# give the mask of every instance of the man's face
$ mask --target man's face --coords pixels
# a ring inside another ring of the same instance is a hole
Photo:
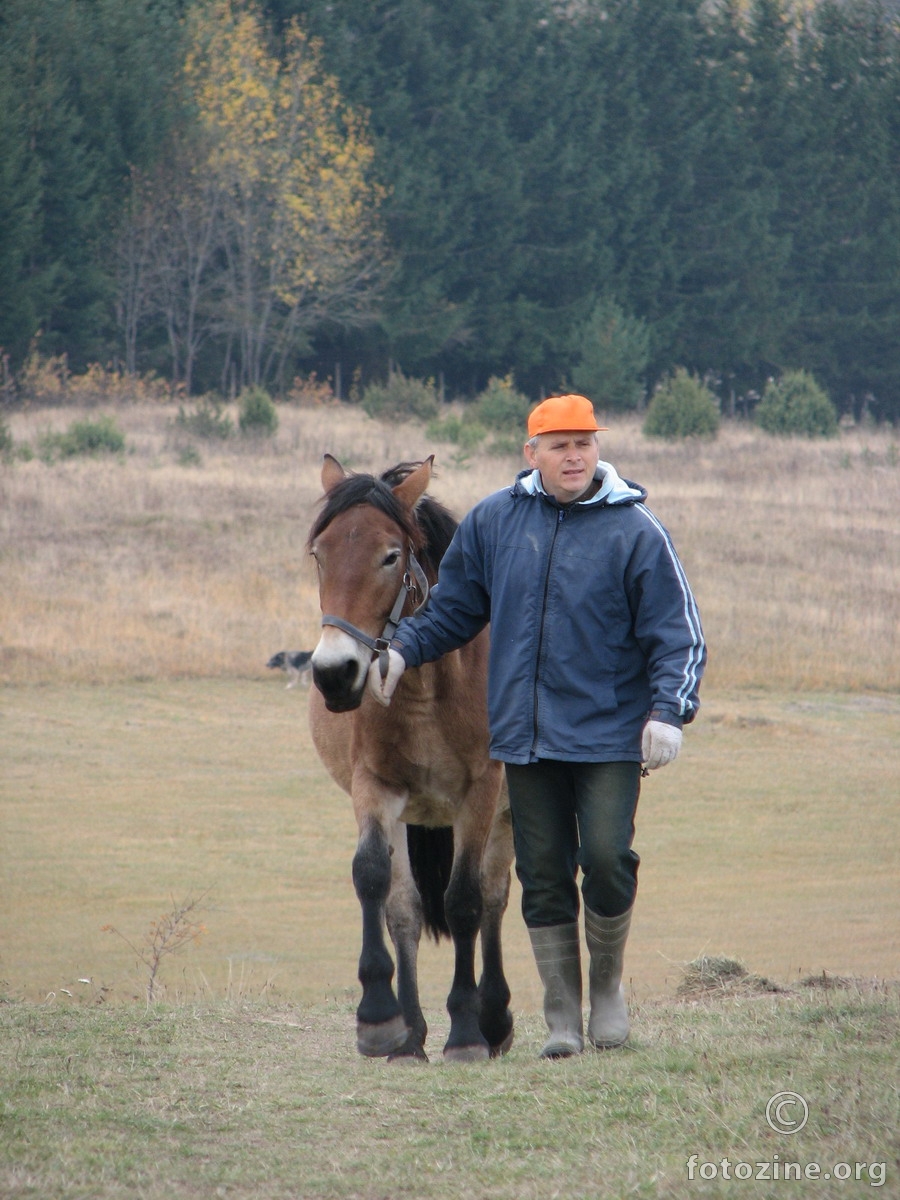
[[[540,435],[535,446],[525,443],[525,458],[530,466],[539,470],[544,490],[561,503],[568,503],[578,499],[589,487],[599,460],[599,446],[596,434],[589,432],[564,431],[547,433]]]

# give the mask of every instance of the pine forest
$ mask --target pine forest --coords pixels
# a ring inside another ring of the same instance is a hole
[[[810,373],[844,415],[900,421],[900,10],[885,0],[256,0],[4,0],[0,9],[0,381],[5,398],[35,357],[63,356],[72,372],[97,364],[129,375],[158,377],[183,395],[233,395],[253,386],[281,395],[297,375],[329,379],[338,395],[394,375],[432,381],[441,396],[465,399],[504,379],[532,399],[569,386],[586,391],[606,409],[641,408],[658,382],[680,370],[703,381],[732,412],[746,412],[770,380],[795,370]]]

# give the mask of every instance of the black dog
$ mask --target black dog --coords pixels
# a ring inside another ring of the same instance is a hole
[[[302,677],[307,684],[311,665],[312,651],[299,651],[295,652],[281,651],[272,656],[266,666],[272,669],[281,669],[290,677],[286,687],[291,688],[295,687]]]

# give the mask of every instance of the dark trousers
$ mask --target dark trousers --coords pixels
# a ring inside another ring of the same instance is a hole
[[[506,764],[516,855],[516,871],[523,888],[522,911],[528,928],[571,923],[578,919],[579,907],[577,872],[580,866],[583,876],[581,888],[586,907],[605,918],[619,916],[631,907],[636,893],[639,856],[631,848],[634,835],[634,820],[640,788],[640,764],[629,762],[597,763],[573,763],[545,760],[526,765]]]

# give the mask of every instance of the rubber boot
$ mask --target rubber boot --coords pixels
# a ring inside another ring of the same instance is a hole
[[[619,1047],[628,1039],[630,1027],[622,983],[624,952],[631,921],[631,909],[617,917],[607,919],[585,908],[585,929],[590,958],[589,982],[590,998],[590,1014],[588,1026],[588,1037],[591,1044],[600,1049]]]
[[[582,982],[579,929],[577,923],[547,927],[529,928],[529,932],[535,959],[544,989],[544,1013],[550,1036],[541,1052],[541,1058],[562,1058],[580,1054],[583,1049]]]

